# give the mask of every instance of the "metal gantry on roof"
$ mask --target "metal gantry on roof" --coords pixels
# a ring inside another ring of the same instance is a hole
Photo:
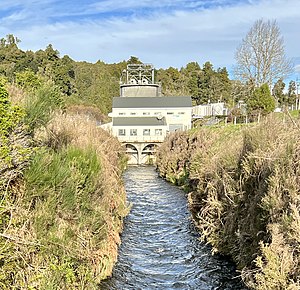
[[[141,85],[154,84],[154,68],[152,64],[143,63],[141,64],[129,64],[127,65],[127,69],[123,71],[120,81],[120,84],[131,84],[135,85],[136,84]]]

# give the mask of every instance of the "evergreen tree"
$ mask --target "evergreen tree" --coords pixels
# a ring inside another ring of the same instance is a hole
[[[219,100],[224,102],[228,102],[229,101],[232,88],[232,86],[227,69],[225,67],[217,69],[217,74],[218,78],[220,81],[220,95],[218,99]]]
[[[212,86],[213,82],[211,80],[212,76],[214,75],[213,66],[210,62],[206,62],[203,66],[202,72],[204,72],[200,75],[199,82],[199,92],[198,97],[199,95],[199,99],[198,103],[200,104],[209,103],[212,101]]]
[[[255,88],[255,89],[252,96],[251,97],[247,99],[247,109],[249,113],[253,115],[257,115],[261,114],[265,115],[275,110],[275,101],[271,94],[268,84],[264,84],[258,88]]]
[[[138,57],[134,56],[131,56],[129,60],[128,59],[127,64],[142,64],[142,60],[141,62]]]
[[[292,80],[292,81],[289,82],[288,91],[288,99],[287,101],[289,105],[296,105],[296,101],[297,97],[296,90],[297,92],[296,82]]]
[[[287,98],[285,94],[284,93],[285,84],[282,79],[279,79],[275,84],[272,91],[272,94],[275,99],[281,107],[287,104]]]
[[[199,79],[202,72],[202,71],[198,63],[196,62],[191,62],[187,64],[186,67],[181,70],[181,72],[184,76],[186,84],[187,89],[187,93],[197,102],[197,100],[199,96]]]

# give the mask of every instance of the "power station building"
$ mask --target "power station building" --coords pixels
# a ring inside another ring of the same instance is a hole
[[[112,134],[117,137],[122,144],[126,147],[126,151],[130,156],[130,164],[143,164],[151,162],[156,147],[162,142],[169,133],[179,130],[187,130],[191,128],[192,108],[192,104],[191,97],[187,96],[178,97],[170,96],[162,96],[161,91],[161,86],[154,82],[154,67],[150,64],[130,64],[124,72],[120,81],[120,97],[113,97],[112,111],[109,115],[112,119],[112,123],[103,125],[111,130]]]

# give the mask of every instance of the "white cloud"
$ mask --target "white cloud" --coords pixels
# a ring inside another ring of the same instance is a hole
[[[300,64],[299,64],[295,66],[294,69],[296,73],[300,73]]]
[[[146,17],[140,15],[133,17],[118,18],[112,17],[105,19],[97,18],[93,20],[83,19],[79,21],[58,22],[53,24],[27,26],[23,28],[8,27],[11,31],[5,31],[2,25],[0,31],[2,35],[13,33],[22,40],[20,48],[35,50],[45,47],[50,43],[63,54],[67,54],[76,60],[83,60],[94,62],[100,59],[106,62],[117,62],[129,58],[132,54],[147,62],[151,62],[157,67],[166,67],[170,66],[181,67],[191,61],[198,61],[200,65],[207,61],[211,61],[215,68],[225,66],[229,69],[234,62],[234,53],[237,46],[253,24],[258,18],[271,19],[277,19],[285,40],[286,50],[289,57],[295,57],[299,56],[298,27],[300,27],[300,0],[267,0],[255,1],[226,6],[221,6],[226,2],[222,1],[215,1],[215,8],[195,9],[188,11],[178,10],[171,13],[159,9]],[[97,9],[101,11],[109,11],[113,9],[112,4],[124,3],[123,8],[149,5],[149,0],[133,1],[116,1],[98,1]],[[161,2],[155,0],[155,5],[165,5],[173,1],[165,0]],[[194,5],[199,5],[201,1],[194,1]],[[82,12],[86,11],[86,6]]]

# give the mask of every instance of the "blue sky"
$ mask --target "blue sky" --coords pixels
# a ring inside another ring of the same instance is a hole
[[[111,63],[129,59],[131,55],[139,57],[144,62],[153,63],[156,68],[166,68],[171,66],[179,68],[191,61],[196,61],[201,65],[207,61],[211,62],[215,68],[226,66],[230,71],[234,63],[234,54],[237,47],[256,20],[260,18],[272,20],[276,19],[284,38],[287,57],[294,59],[296,74],[300,79],[300,0],[157,0],[55,0],[0,0],[0,38],[11,33],[21,39],[20,48],[24,50],[34,50],[43,49],[50,43],[63,55],[68,54],[73,60],[93,62],[100,60]]]

